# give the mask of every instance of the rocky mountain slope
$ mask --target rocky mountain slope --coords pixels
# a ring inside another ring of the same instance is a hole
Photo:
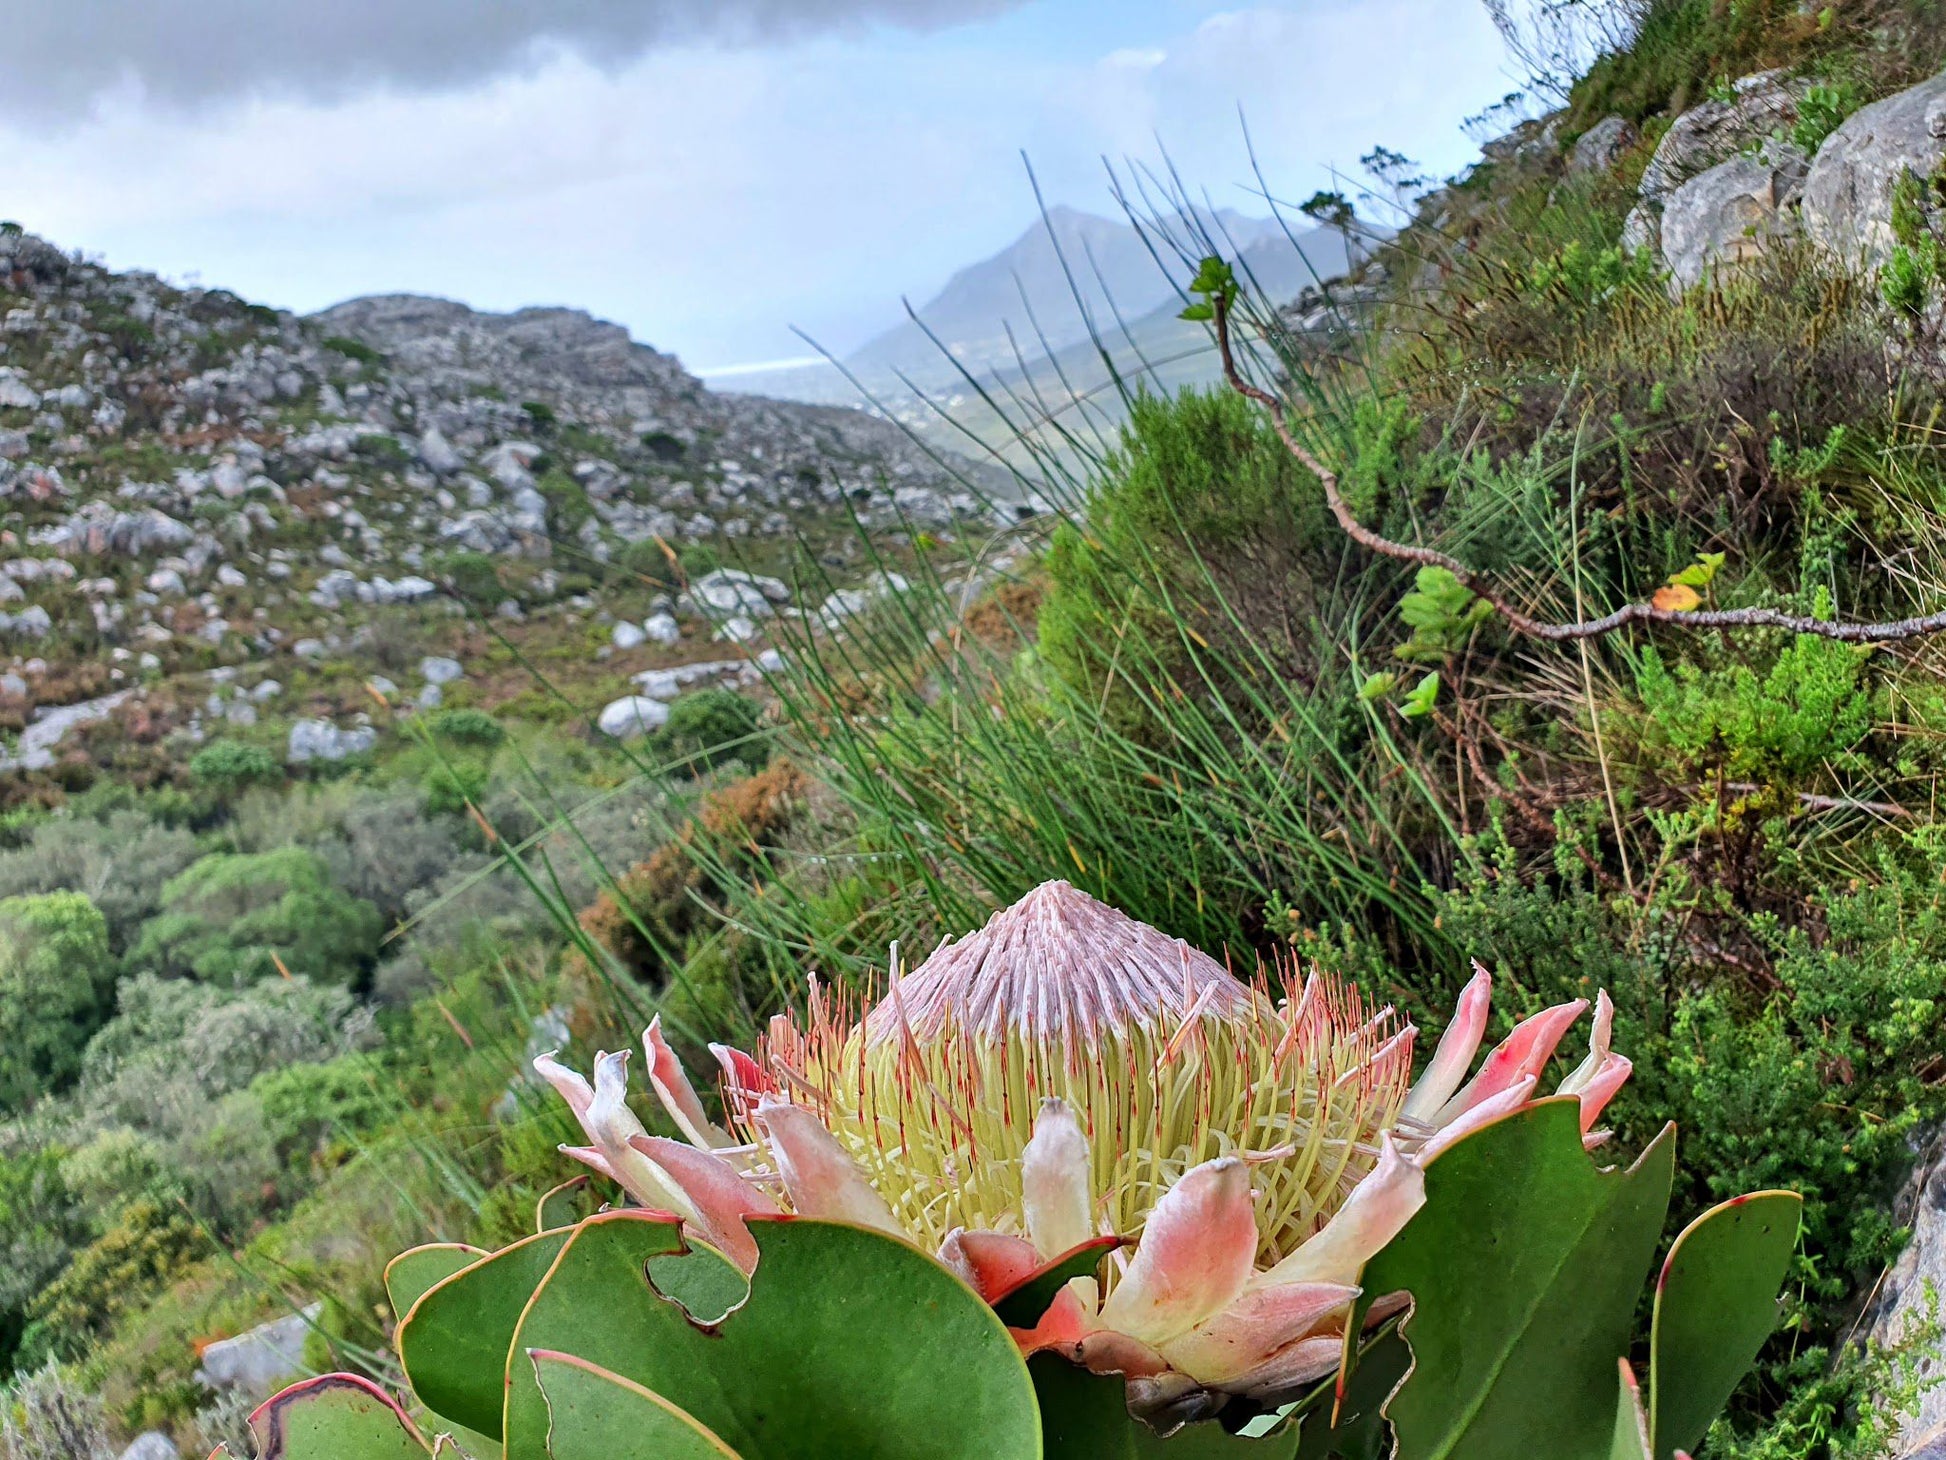
[[[0,232],[0,652],[0,724],[27,730],[4,764],[48,770],[67,725],[126,711],[130,692],[186,674],[212,679],[214,699],[176,719],[194,737],[209,714],[249,720],[278,693],[244,694],[249,684],[292,682],[294,666],[358,655],[373,610],[420,603],[431,616],[457,614],[456,572],[507,618],[604,616],[617,562],[672,562],[699,543],[711,553],[780,553],[855,513],[893,536],[911,522],[940,531],[990,513],[955,474],[889,423],[850,410],[711,394],[672,357],[632,341],[623,328],[565,308],[489,316],[446,301],[408,297],[360,298],[305,320],[210,289],[179,289],[149,275],[111,272],[10,225]]]

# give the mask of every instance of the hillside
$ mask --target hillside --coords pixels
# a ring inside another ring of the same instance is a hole
[[[1581,1190],[1667,1189],[1625,1235],[1651,1271],[1685,1224],[1753,1191],[1803,1196],[1782,1302],[1748,1336],[1755,1367],[1695,1424],[1697,1460],[1927,1460],[1946,1436],[1939,1288],[1946,1280],[1946,836],[1946,14],[1924,0],[1644,0],[1606,8],[1494,6],[1530,92],[1519,120],[1326,292],[1255,264],[1259,240],[1119,302],[1143,353],[1205,362],[1102,423],[1099,451],[984,422],[990,451],[1043,474],[1049,501],[989,500],[883,420],[852,410],[716,394],[622,330],[566,309],[495,315],[409,296],[351,300],[308,320],[76,261],[27,233],[0,233],[1,694],[13,726],[0,827],[0,1374],[0,1460],[53,1460],[39,1416],[67,1416],[88,1460],[250,1452],[243,1414],[283,1379],[342,1368],[406,1394],[385,1262],[421,1241],[497,1247],[627,1198],[627,1183],[572,1183],[586,1087],[535,1058],[642,1048],[634,1109],[671,1161],[761,1097],[939,1110],[904,1004],[825,1091],[791,1075],[807,1011],[835,1039],[896,968],[1020,903],[956,956],[985,969],[997,940],[1067,907],[1176,961],[1183,1027],[1151,1048],[1103,1013],[1015,1009],[1015,1023],[1081,1021],[1062,1075],[1079,1089],[1110,1047],[1219,1147],[1249,1265],[1258,1206],[1305,1141],[1371,1162],[1501,1098],[1607,1092],[1561,1111]],[[1339,1049],[1283,1036],[1213,1061],[1227,1007],[1264,1007],[1226,973],[1321,974],[1347,1047],[1411,1024],[1422,1069],[1480,964],[1494,996],[1453,1021],[1499,1049],[1488,1075],[1359,1144],[1330,1134]],[[1559,1313],[1477,1367],[1520,1379],[1574,1349],[1595,1298],[1651,1384],[1651,1314],[1585,1254],[1615,1234],[1506,1210],[1462,1237],[1566,1276]],[[926,1219],[1015,1168],[944,1118],[926,1136],[953,1156],[900,1175]],[[1217,1432],[1287,1393],[1201,1389],[1186,1444],[1315,1454],[1321,1405],[1262,1441]],[[1590,1412],[1608,1454],[1615,1351],[1576,1393],[1523,1394],[1481,1460],[1553,1455],[1503,1436]],[[882,1225],[909,1132],[874,1106],[833,1187]],[[1276,1070],[1278,1109],[1212,1135],[1199,1101],[1253,1058]],[[1012,264],[966,271],[943,298],[970,332],[1014,273],[1054,287],[1029,234]],[[1113,226],[1065,212],[1057,222],[1129,281],[1141,271]],[[1133,1142],[1127,1202],[1201,1158]],[[1463,1316],[1514,1302],[1500,1279],[1451,1299]],[[1330,1220],[1295,1198],[1279,1209],[1302,1245]],[[1060,367],[1086,386],[1091,346],[1070,331]],[[990,1048],[941,1077],[975,1089]],[[1207,373],[1222,330],[1237,377]],[[1083,957],[1089,991],[1124,987]],[[1551,1053],[1576,1017],[1591,1042]]]
[[[76,261],[29,233],[0,234],[6,361],[0,368],[0,489],[7,497],[6,632],[16,653],[1,713],[26,732],[13,756],[30,772],[55,768],[57,728],[102,712],[142,718],[144,742],[209,733],[197,679],[243,692],[274,678],[282,687],[247,702],[261,711],[330,713],[317,667],[367,665],[372,610],[419,604],[432,624],[460,613],[456,580],[513,624],[609,616],[601,586],[639,587],[624,563],[668,574],[668,553],[730,541],[773,559],[855,514],[884,525],[901,518],[938,528],[988,512],[956,478],[892,426],[853,411],[710,394],[673,359],[629,340],[624,330],[564,308],[490,317],[441,300],[357,299],[302,321],[213,290],[183,290]]]

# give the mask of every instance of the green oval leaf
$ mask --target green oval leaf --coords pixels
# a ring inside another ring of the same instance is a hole
[[[727,1460],[738,1460],[735,1451],[684,1411],[644,1387],[572,1355],[535,1350],[530,1357],[549,1412],[548,1447],[552,1460]]]
[[[402,1319],[425,1292],[459,1271],[490,1255],[486,1250],[462,1244],[438,1243],[414,1248],[398,1255],[385,1268],[383,1280],[396,1316]]]
[[[522,1311],[566,1242],[568,1229],[531,1236],[464,1268],[428,1289],[409,1310],[396,1331],[396,1346],[415,1396],[429,1409],[460,1426],[489,1435],[500,1433],[506,1358]]]
[[[399,1405],[379,1387],[353,1374],[329,1374],[291,1386],[269,1400],[250,1416],[249,1425],[260,1460],[425,1460],[430,1449]]]
[[[1676,1238],[1658,1281],[1651,1340],[1650,1408],[1655,1460],[1698,1445],[1777,1324],[1777,1299],[1796,1245],[1803,1200],[1794,1192],[1770,1191],[1733,1199],[1702,1214]]]
[[[1041,1454],[1039,1419],[1027,1370],[1010,1335],[989,1307],[933,1259],[883,1232],[805,1219],[758,1219],[749,1223],[761,1254],[744,1303],[713,1326],[695,1323],[644,1276],[649,1259],[666,1250],[667,1228],[643,1212],[618,1210],[579,1225],[520,1320],[515,1348],[571,1353],[633,1381],[681,1408],[748,1460],[791,1460],[808,1455],[844,1456],[848,1460],[1033,1460]],[[529,1363],[509,1368],[505,1429],[508,1460],[546,1460],[546,1404]]]
[[[1580,1144],[1579,1102],[1571,1097],[1539,1101],[1457,1142],[1428,1165],[1426,1205],[1364,1272],[1361,1308],[1380,1295],[1407,1290],[1414,1302],[1399,1326],[1412,1351],[1413,1369],[1386,1407],[1402,1460],[1503,1460],[1508,1457],[1589,1460],[1608,1454],[1614,1433],[1616,1361],[1627,1349],[1632,1321],[1668,1207],[1674,1160],[1673,1126],[1666,1129],[1627,1171],[1598,1169]]]

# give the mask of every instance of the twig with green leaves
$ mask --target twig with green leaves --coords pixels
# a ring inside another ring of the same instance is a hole
[[[1637,622],[1663,624],[1692,629],[1774,628],[1856,644],[1892,643],[1946,631],[1946,608],[1924,616],[1877,622],[1848,621],[1791,613],[1768,607],[1705,609],[1697,589],[1706,586],[1723,559],[1709,554],[1676,575],[1648,601],[1630,603],[1597,618],[1555,623],[1522,611],[1481,573],[1455,557],[1432,547],[1393,540],[1361,523],[1341,494],[1338,476],[1295,435],[1284,400],[1247,379],[1237,363],[1229,322],[1240,289],[1230,265],[1213,256],[1204,259],[1188,291],[1199,298],[1182,312],[1183,319],[1208,321],[1213,327],[1226,381],[1234,390],[1266,409],[1284,447],[1321,485],[1328,509],[1348,536],[1374,554],[1432,570],[1436,589],[1445,574],[1519,634],[1558,643],[1596,638]]]

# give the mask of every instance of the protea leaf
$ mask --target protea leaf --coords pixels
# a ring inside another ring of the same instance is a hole
[[[491,1255],[487,1250],[458,1243],[435,1243],[414,1248],[395,1257],[386,1267],[383,1280],[396,1317],[402,1319],[426,1291],[461,1270]]]
[[[684,1411],[640,1385],[575,1356],[537,1350],[528,1356],[549,1411],[548,1447],[552,1460],[623,1460],[628,1457],[657,1460],[741,1460],[736,1451]]]
[[[1510,1115],[1452,1146],[1428,1166],[1426,1204],[1400,1236],[1365,1269],[1365,1301],[1404,1290],[1414,1297],[1400,1328],[1412,1351],[1413,1369],[1386,1407],[1402,1460],[1506,1460],[1510,1456],[1545,1456],[1552,1460],[1597,1460],[1608,1453],[1614,1431],[1616,1360],[1627,1350],[1632,1321],[1668,1207],[1674,1159],[1673,1128],[1667,1128],[1627,1170],[1600,1170],[1583,1151],[1577,1101],[1553,1098]]]
[[[260,1460],[426,1460],[430,1447],[396,1401],[371,1382],[351,1375],[331,1374],[295,1385],[274,1396],[250,1416],[250,1428]]]
[[[520,1319],[506,1407],[506,1460],[547,1460],[548,1404],[528,1352],[567,1352],[616,1374],[683,1411],[746,1460],[778,1460],[812,1454],[888,1460],[979,1460],[1039,1455],[1039,1418],[1025,1364],[1005,1327],[984,1302],[932,1259],[897,1238],[863,1228],[804,1219],[752,1221],[760,1256],[745,1302],[714,1324],[697,1323],[653,1286],[650,1260],[667,1251],[671,1223],[642,1213],[618,1210],[582,1222]]]
[[[1776,1299],[1795,1249],[1803,1199],[1794,1192],[1770,1191],[1732,1199],[1701,1215],[1676,1239],[1658,1280],[1651,1341],[1650,1428],[1654,1460],[1669,1460],[1674,1453],[1697,1446],[1775,1328],[1778,1316]]]

